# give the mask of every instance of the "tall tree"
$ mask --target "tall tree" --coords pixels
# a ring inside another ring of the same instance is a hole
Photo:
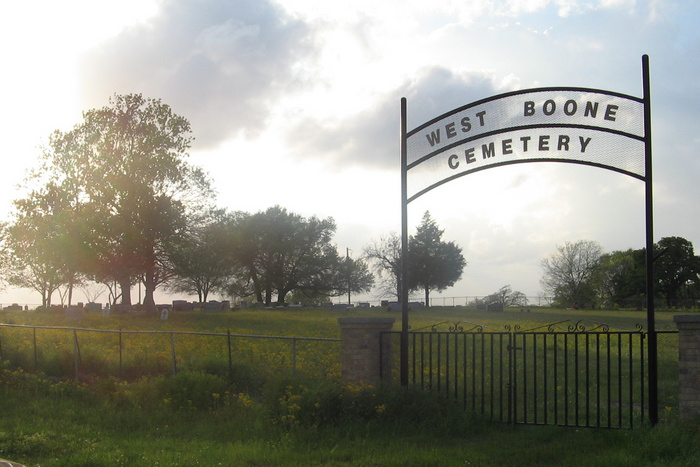
[[[81,249],[83,232],[81,217],[71,193],[61,186],[49,181],[47,185],[31,191],[26,198],[15,201],[14,221],[7,229],[6,244],[7,252],[11,258],[12,272],[8,278],[13,285],[34,289],[42,295],[42,306],[50,306],[53,292],[64,285],[70,306],[73,286],[80,283],[80,267],[82,263]]]
[[[380,296],[389,295],[395,296],[398,301],[401,297],[401,280],[402,256],[401,239],[397,233],[393,232],[385,236],[382,236],[378,241],[374,240],[363,248],[363,255],[370,263],[373,271],[379,279],[379,291]]]
[[[334,295],[339,296],[347,293],[348,297],[348,304],[351,304],[351,294],[355,294],[369,292],[374,284],[374,276],[369,270],[366,263],[362,260],[354,260],[347,255],[344,259],[341,259],[337,269],[336,288]]]
[[[8,244],[8,223],[0,220],[0,291],[7,285],[7,279],[12,269],[12,258],[11,251]]]
[[[60,265],[60,259],[55,248],[56,242],[54,238],[44,238],[35,230],[36,224],[32,226],[26,224],[16,225],[9,227],[7,239],[7,249],[3,259],[10,266],[6,278],[8,283],[15,286],[32,289],[41,294],[42,307],[50,307],[52,295],[64,281],[61,271],[56,265]]]
[[[646,276],[645,253],[644,249],[637,250],[630,249],[623,251],[615,251],[602,255],[596,278],[596,285],[600,299],[607,303],[624,305],[630,303],[634,303],[639,307],[643,306],[643,298],[646,293]]]
[[[497,304],[505,307],[526,306],[528,302],[527,298],[524,293],[517,291],[512,291],[511,285],[505,285],[497,291],[486,297],[484,300],[486,304]]]
[[[291,213],[279,206],[275,206],[241,220],[236,242],[236,252],[237,262],[246,269],[246,276],[241,281],[252,285],[253,292],[257,298],[267,304],[272,303],[273,293],[277,293],[277,303],[284,303],[286,295],[293,291],[311,297],[322,295],[331,296],[336,289],[340,259],[335,245],[330,242],[336,228],[333,218],[319,219],[315,217],[305,218],[297,214]]]
[[[230,295],[239,297],[254,296],[258,303],[271,303],[273,291],[272,285],[264,273],[264,266],[261,262],[265,239],[265,226],[261,212],[254,215],[241,211],[236,217],[231,226],[231,237],[233,248],[236,270],[227,290]]]
[[[429,298],[430,292],[434,290],[441,291],[451,286],[460,279],[466,263],[461,248],[453,242],[446,242],[441,239],[445,230],[440,229],[427,210],[417,228],[416,234],[410,238],[408,255],[409,267],[409,290],[422,290],[424,294],[426,307],[430,305]]]
[[[663,237],[655,245],[658,250],[657,258],[654,264],[656,279],[659,290],[665,297],[667,306],[676,307],[686,287],[697,282],[700,271],[700,258],[694,254],[694,249],[692,243],[681,237]]]
[[[596,300],[595,285],[594,280],[602,257],[602,248],[597,242],[584,240],[580,240],[572,243],[566,241],[564,245],[557,246],[557,252],[547,258],[543,259],[541,264],[544,272],[541,282],[546,291],[554,295],[559,303],[576,306]]]
[[[172,266],[173,278],[168,284],[167,288],[172,291],[198,295],[199,302],[206,302],[209,294],[214,291],[224,290],[235,270],[231,233],[233,218],[227,215],[219,214],[200,224],[193,226],[188,235],[180,238],[170,254],[169,259]]]
[[[166,251],[186,227],[186,217],[189,212],[197,212],[210,202],[212,194],[209,182],[200,169],[191,166],[185,161],[191,141],[189,121],[173,113],[170,107],[156,99],[147,99],[139,95],[115,95],[106,107],[84,112],[83,122],[67,133],[56,131],[52,136],[41,167],[33,173],[35,183],[52,183],[70,195],[90,228],[83,247],[91,261],[83,264],[84,272],[106,283],[113,280],[120,283],[122,303],[131,304],[130,290],[135,279],[142,278],[146,289],[144,303],[145,309],[155,309],[153,294],[157,286],[169,277],[166,266]]]

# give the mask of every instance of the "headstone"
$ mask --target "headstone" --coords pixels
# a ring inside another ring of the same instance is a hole
[[[90,311],[100,311],[102,308],[102,303],[88,302],[85,306],[86,309]]]
[[[84,316],[84,308],[80,307],[70,307],[66,309],[66,317],[71,320],[81,320]]]
[[[487,311],[503,312],[503,304],[501,303],[492,303],[487,306]]]
[[[121,304],[115,304],[112,306],[112,310],[117,313],[125,313],[131,310],[131,305]]]
[[[194,305],[184,300],[173,300],[172,303],[172,310],[175,311],[192,311]]]
[[[402,306],[400,302],[388,302],[388,311],[402,311]],[[424,306],[422,302],[409,302],[408,305],[408,309],[410,310],[419,309],[423,307]]]
[[[164,321],[167,320],[168,320],[169,312],[168,308],[162,308],[160,311],[160,319]]]

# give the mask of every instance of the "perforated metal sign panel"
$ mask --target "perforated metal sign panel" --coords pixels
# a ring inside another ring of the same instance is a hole
[[[458,108],[434,119],[407,133],[406,140],[407,200],[412,200],[433,188],[455,178],[493,166],[536,161],[552,161],[571,162],[597,166],[617,171],[643,180],[645,176],[644,104],[642,99],[600,90],[576,88],[540,88],[499,95]]]

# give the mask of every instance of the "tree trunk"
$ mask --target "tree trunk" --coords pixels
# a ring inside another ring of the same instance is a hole
[[[143,311],[150,312],[156,312],[156,306],[154,298],[154,292],[156,287],[156,283],[155,272],[151,270],[146,272],[144,284],[145,288],[145,294],[143,304]]]
[[[121,303],[123,305],[127,305],[131,306],[132,302],[131,301],[131,284],[129,275],[119,279],[119,284],[122,292],[121,293],[122,298]]]
[[[156,306],[153,294],[153,290],[147,287],[145,293],[144,299],[142,307],[143,311],[150,312],[156,312]]]
[[[254,292],[256,299],[258,303],[263,303],[262,289],[260,283],[257,272],[254,266],[250,265],[248,268],[250,272],[250,277],[253,283]]]
[[[287,292],[285,291],[280,291],[279,290],[278,295],[277,303],[280,305],[284,304],[285,299]]]

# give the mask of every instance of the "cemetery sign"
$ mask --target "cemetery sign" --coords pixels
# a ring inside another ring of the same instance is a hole
[[[610,170],[639,179],[645,183],[646,223],[646,267],[649,387],[649,417],[653,425],[658,421],[657,354],[653,293],[653,235],[650,95],[648,55],[642,57],[643,98],[604,90],[572,87],[555,87],[521,90],[489,97],[457,108],[408,131],[406,125],[407,103],[405,97],[401,101],[401,184],[402,216],[402,257],[407,258],[408,251],[407,207],[410,202],[438,186],[471,173],[499,166],[531,162],[563,162],[593,166]],[[408,384],[408,289],[402,286],[400,300],[402,304],[402,326],[400,367],[402,385]],[[408,261],[403,261],[401,283],[408,283]]]

